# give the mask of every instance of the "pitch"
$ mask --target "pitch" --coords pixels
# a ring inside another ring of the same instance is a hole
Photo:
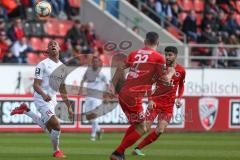
[[[143,150],[143,152],[147,155],[143,157],[138,157],[132,156],[129,149],[126,155],[127,160],[194,160],[229,160],[240,159],[239,149],[240,147],[240,140],[239,142],[240,133],[166,133],[155,143]],[[50,160],[54,159],[48,154],[52,152],[50,142],[46,134],[41,133],[0,133],[0,159],[3,160]],[[117,146],[124,134],[116,133],[105,133],[102,140],[94,142],[89,140],[89,134],[83,133],[63,133],[61,136],[61,141],[60,143],[64,152],[69,157],[66,159],[75,160],[107,160],[111,152]]]

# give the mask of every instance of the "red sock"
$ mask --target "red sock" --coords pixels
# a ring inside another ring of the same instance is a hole
[[[151,133],[146,137],[145,136],[144,140],[140,141],[142,142],[136,147],[140,149],[141,149],[147,145],[148,145],[155,141],[156,139],[157,141],[157,138],[161,135],[157,134],[155,131]]]
[[[125,134],[122,140],[123,142],[127,136],[133,131],[135,130],[135,126],[133,125],[129,125],[131,126],[127,129]]]
[[[139,133],[135,130],[132,131],[132,132],[123,139],[120,145],[116,150],[118,153],[124,153],[126,148],[127,148],[133,145],[137,140],[141,138],[141,134]]]

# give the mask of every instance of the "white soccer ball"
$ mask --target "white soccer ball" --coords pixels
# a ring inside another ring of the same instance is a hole
[[[43,17],[49,16],[51,14],[52,8],[51,4],[49,2],[45,1],[42,1],[38,2],[35,6],[35,12],[36,12],[38,16]]]

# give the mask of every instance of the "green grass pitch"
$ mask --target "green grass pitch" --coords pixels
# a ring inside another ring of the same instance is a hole
[[[161,136],[159,140],[143,150],[146,156],[142,157],[131,156],[132,147],[126,151],[126,159],[129,160],[240,160],[240,133],[234,133],[167,133]],[[41,133],[0,133],[0,160],[52,160],[51,153],[52,155],[51,144],[48,135]],[[89,134],[83,133],[62,133],[61,138],[61,148],[68,157],[69,160],[108,160],[109,155],[119,143],[124,133],[107,133],[103,135],[103,139],[99,141],[93,142],[89,140]]]

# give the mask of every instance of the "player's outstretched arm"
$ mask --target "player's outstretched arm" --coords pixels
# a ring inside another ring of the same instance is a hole
[[[42,80],[40,79],[36,79],[35,77],[33,85],[34,91],[35,91],[40,95],[41,95],[44,100],[45,101],[47,101],[45,102],[51,101],[51,97],[49,95],[45,94],[41,87]]]
[[[68,99],[68,97],[65,84],[63,83],[61,83],[59,90],[59,91],[61,95],[62,99],[64,102],[66,104],[69,116],[69,119],[72,120],[73,118],[73,113],[71,105]]]
[[[121,90],[120,89],[125,81],[124,72],[125,69],[129,68],[129,66],[125,64],[123,64],[118,66],[117,66],[116,70],[112,79],[110,86],[110,88],[114,89],[115,91],[112,92],[117,93]]]
[[[83,85],[87,79],[86,76],[86,75],[85,73],[80,84],[80,86],[79,90],[78,95],[83,95]]]
[[[185,77],[185,73],[184,71],[183,77],[179,83],[178,89],[178,93],[176,101],[176,105],[177,107],[181,107],[182,104],[181,99],[183,95],[184,91],[184,87]]]

